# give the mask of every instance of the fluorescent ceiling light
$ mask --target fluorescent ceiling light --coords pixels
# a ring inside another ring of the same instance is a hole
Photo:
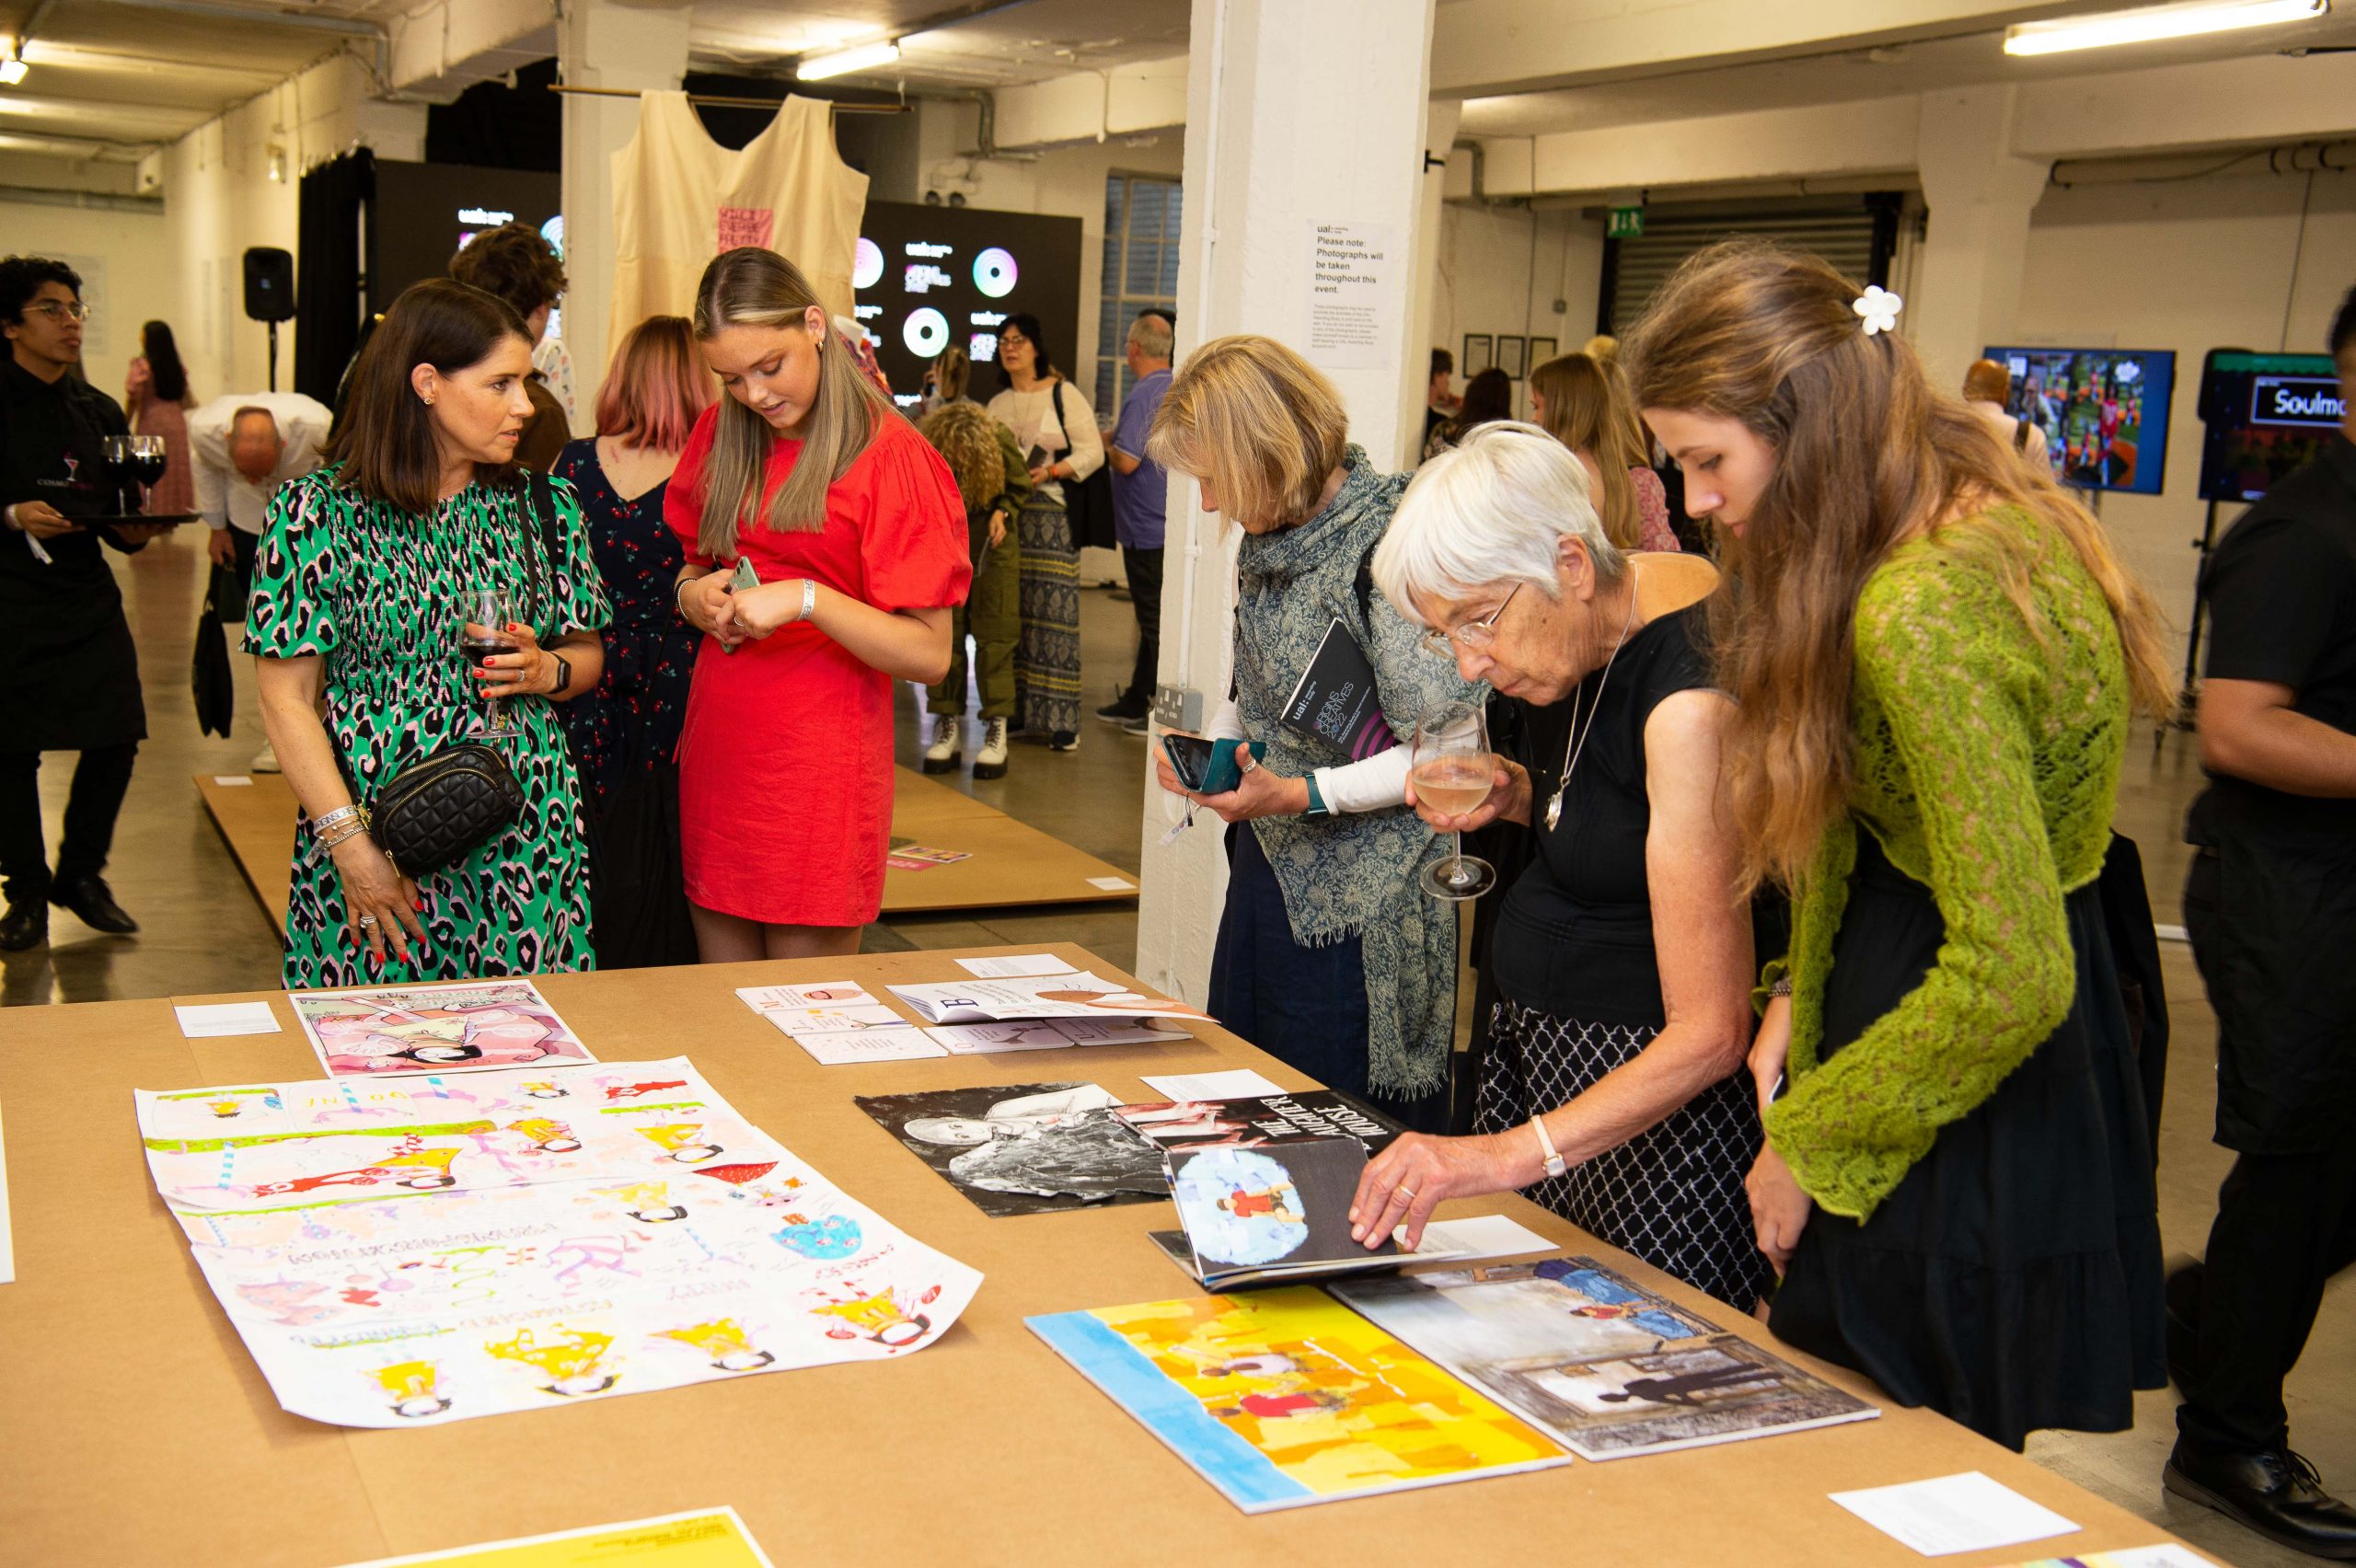
[[[2171,5],[2019,24],[2007,29],[2004,48],[2009,55],[2031,56],[2102,47],[2147,42],[2309,20],[2328,15],[2330,0],[2201,0],[2192,4]]]
[[[896,40],[858,46],[832,52],[803,57],[797,64],[795,74],[798,80],[816,81],[888,65],[899,60],[902,52]]]
[[[28,64],[20,58],[12,57],[0,61],[0,85],[15,86],[24,81],[28,73]]]

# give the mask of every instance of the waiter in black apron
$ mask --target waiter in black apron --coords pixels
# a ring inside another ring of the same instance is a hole
[[[46,941],[50,904],[65,908],[95,930],[120,935],[138,930],[101,878],[145,722],[135,651],[104,547],[135,552],[161,529],[147,525],[87,525],[75,520],[119,512],[119,501],[104,460],[102,437],[129,432],[121,408],[68,371],[79,362],[86,313],[75,271],[53,259],[12,256],[0,260],[0,330],[11,352],[0,366],[0,873],[6,907],[0,918],[0,951],[22,951]],[[37,779],[43,751],[78,751],[55,872],[47,860]]]
[[[2186,927],[2218,1020],[2217,1142],[2235,1152],[2203,1262],[2172,1270],[2168,1282],[2171,1364],[2182,1391],[2177,1444],[2164,1474],[2167,1490],[2218,1509],[2268,1538],[2319,1558],[2356,1560],[2356,1513],[2290,1445],[2284,1381],[2301,1357],[2327,1281],[2356,1260],[2356,411],[2311,462],[2278,481],[2224,536],[2202,577],[2213,630],[2199,709],[2200,755],[2212,783],[2193,805],[2187,836],[2199,848],[2184,894]],[[2356,389],[2356,289],[2350,290],[2327,339],[2346,393]]]

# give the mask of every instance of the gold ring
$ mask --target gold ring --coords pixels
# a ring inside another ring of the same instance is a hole
[[[1395,1189],[1397,1193],[1407,1197],[1412,1201],[1418,1195],[1415,1191],[1403,1186]]]

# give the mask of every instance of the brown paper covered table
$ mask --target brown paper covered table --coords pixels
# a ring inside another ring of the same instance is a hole
[[[312,1568],[730,1503],[780,1564],[1420,1563],[1561,1559],[1632,1564],[1921,1564],[1929,1562],[1852,1517],[1825,1493],[1979,1469],[2081,1525],[2079,1533],[2017,1548],[1938,1559],[1956,1568],[2154,1543],[2166,1532],[1935,1415],[1888,1407],[1880,1420],[1793,1435],[1245,1516],[1027,1331],[1026,1315],[1175,1297],[1194,1288],[1144,1237],[1170,1217],[1160,1205],[988,1218],[852,1104],[853,1094],[1061,1079],[1093,1080],[1122,1098],[1149,1097],[1138,1075],[1251,1066],[1292,1090],[1311,1080],[1208,1025],[1189,1042],[822,1067],[732,995],[737,985],[856,977],[881,997],[885,983],[959,977],[950,952],[542,977],[543,991],[604,1061],[686,1055],[746,1117],[896,1224],[987,1275],[973,1308],[939,1343],[902,1362],[819,1367],[408,1431],[341,1430],[283,1412],[214,1300],[146,1175],[129,1091],[318,1077],[317,1065],[281,995],[278,1035],[184,1040],[164,999],[10,1009],[0,1028],[0,1079],[17,1275],[0,1301],[0,1564],[231,1563]],[[1760,1327],[1510,1195],[1449,1205],[1445,1213],[1501,1212],[1765,1342]],[[1079,947],[1058,946],[1068,963],[1118,975]],[[1878,1399],[1860,1378],[1825,1368],[1841,1385]]]

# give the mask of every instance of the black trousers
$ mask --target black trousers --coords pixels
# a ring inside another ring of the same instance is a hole
[[[1128,586],[1139,629],[1139,642],[1132,680],[1125,695],[1131,708],[1149,709],[1158,685],[1158,644],[1163,575],[1163,550],[1122,545],[1121,549]]]
[[[61,880],[98,873],[107,864],[118,816],[132,776],[137,742],[80,752],[73,778],[64,819],[64,834],[55,875]],[[52,880],[47,858],[37,778],[42,754],[30,752],[0,752],[0,876],[9,905],[45,900]]]
[[[2282,1446],[2289,1433],[2282,1389],[2312,1331],[2325,1286],[2331,1277],[2356,1261],[2356,1138],[2342,1138],[2337,1147],[2313,1153],[2241,1153],[2223,1186],[2202,1271],[2199,1340],[2177,1421],[2180,1435],[2206,1447],[2250,1453]],[[2188,878],[2184,912],[2197,963],[2212,987],[2217,976],[2213,944],[2223,912],[2218,897],[2219,863],[2212,854],[2197,858]]]

